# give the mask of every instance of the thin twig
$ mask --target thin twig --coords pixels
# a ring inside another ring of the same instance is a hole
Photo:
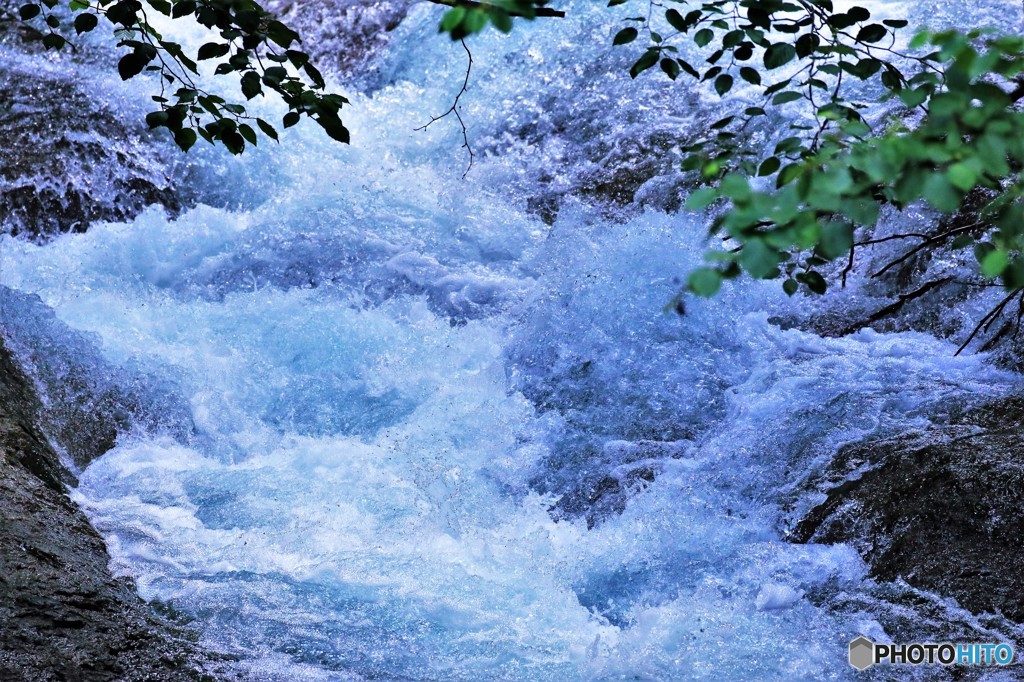
[[[845,289],[847,282],[847,278],[851,271],[853,270],[855,262],[855,249],[857,245],[856,243],[851,245],[849,250],[848,261],[841,275],[841,287]]]
[[[905,304],[921,297],[938,287],[944,286],[953,280],[952,275],[927,282],[914,291],[898,295],[898,300],[891,304],[875,312],[862,322],[851,324],[842,331],[841,336],[849,334],[861,328],[869,326],[900,311]]]
[[[954,356],[958,356],[984,327],[986,330],[998,316],[1006,306],[1014,297],[1022,294],[1022,289],[1015,289],[1002,300],[980,320],[966,340],[960,346],[954,354]]]
[[[460,40],[461,43],[466,53],[468,58],[464,81],[461,88],[455,97],[452,106],[442,114],[438,116],[432,116],[430,121],[422,126],[414,129],[419,132],[426,129],[432,124],[452,114],[456,117],[461,127],[464,143],[462,146],[467,150],[469,157],[469,162],[465,171],[462,177],[464,179],[472,167],[474,159],[474,153],[469,141],[467,128],[461,115],[458,109],[462,95],[467,92],[473,61],[472,55],[464,40]]]
[[[978,228],[983,223],[980,221],[969,225],[951,229],[939,234],[924,240],[902,256],[891,262],[886,265],[880,270],[871,275],[872,279],[879,277],[897,265],[902,263],[921,251],[930,246],[947,238],[956,234]]]

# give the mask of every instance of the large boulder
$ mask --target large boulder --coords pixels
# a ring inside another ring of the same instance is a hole
[[[1001,614],[1017,622],[1024,622],[1024,563],[1021,559],[1024,523],[1024,399],[1010,399],[958,415],[947,422],[918,433],[850,445],[841,450],[818,485],[822,499],[792,527],[792,539],[799,542],[848,543],[860,552],[875,578],[885,581],[902,580],[914,587],[954,598],[971,612]]]

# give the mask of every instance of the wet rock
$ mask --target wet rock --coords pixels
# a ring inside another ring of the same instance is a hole
[[[4,141],[0,148],[0,232],[40,239],[68,231],[83,231],[95,220],[130,220],[149,205],[159,204],[174,214],[182,209],[177,152],[169,144],[154,137],[143,125],[143,111],[126,113],[124,105],[112,92],[99,97],[87,91],[88,81],[76,75],[87,67],[96,68],[89,60],[110,58],[104,53],[87,57],[62,53],[56,63],[34,46],[0,25],[0,127],[4,132]],[[108,73],[117,73],[111,64]]]
[[[34,418],[65,455],[80,469],[115,446],[117,438],[135,429],[165,435],[184,443],[193,432],[190,408],[178,390],[173,377],[160,377],[144,371],[117,366],[105,359],[97,339],[68,327],[38,297],[0,286],[0,328],[4,333],[8,349],[33,382],[43,401]]]
[[[574,481],[570,481],[560,493],[560,497],[549,511],[555,519],[584,517],[589,528],[593,528],[606,519],[623,512],[630,499],[647,488],[660,472],[664,460],[680,458],[689,452],[691,442],[687,440],[673,441],[640,440],[636,442],[613,440],[605,443],[599,452],[596,448],[582,448],[582,462],[577,462],[577,471],[584,472]],[[541,488],[542,482],[538,481],[534,484]]]
[[[1024,563],[1020,559],[1020,543],[1024,533],[1024,438],[1020,426],[1024,418],[1024,399],[1011,399],[953,416],[949,421],[919,433],[853,444],[841,450],[817,486],[824,498],[792,527],[792,539],[797,542],[850,543],[870,566],[871,576],[884,581],[902,580],[914,587],[952,597],[971,612],[1001,614],[1017,622],[1024,622]]]
[[[186,630],[166,620],[138,598],[130,581],[113,577],[107,568],[109,559],[104,543],[66,493],[65,486],[72,478],[61,467],[56,454],[34,425],[38,403],[5,348],[0,345],[0,624],[0,679],[14,681],[151,681],[227,679],[223,672],[204,673],[204,668],[215,670],[214,663],[204,662]]]

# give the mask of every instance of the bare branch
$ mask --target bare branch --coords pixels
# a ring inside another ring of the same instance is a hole
[[[467,150],[469,158],[469,162],[466,169],[462,176],[464,179],[472,167],[474,159],[474,153],[469,141],[467,128],[461,115],[458,109],[462,95],[467,92],[473,61],[472,55],[464,40],[460,40],[461,43],[466,53],[468,58],[464,81],[461,88],[455,97],[452,106],[446,111],[438,116],[432,116],[429,122],[415,129],[417,131],[425,130],[432,124],[450,115],[454,115],[458,121],[461,127],[464,142],[462,146]]]
[[[1022,289],[1015,289],[1003,299],[979,321],[969,336],[957,350],[954,355],[958,356],[970,343],[981,330],[987,330],[998,317],[1006,306],[1014,297],[1022,295]]]

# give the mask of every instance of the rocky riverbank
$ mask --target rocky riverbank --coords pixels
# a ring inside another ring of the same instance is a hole
[[[147,681],[211,679],[187,630],[163,617],[137,596],[132,582],[110,575],[106,545],[65,491],[72,479],[34,423],[39,402],[5,348],[0,344],[0,623],[0,679],[7,681]]]

